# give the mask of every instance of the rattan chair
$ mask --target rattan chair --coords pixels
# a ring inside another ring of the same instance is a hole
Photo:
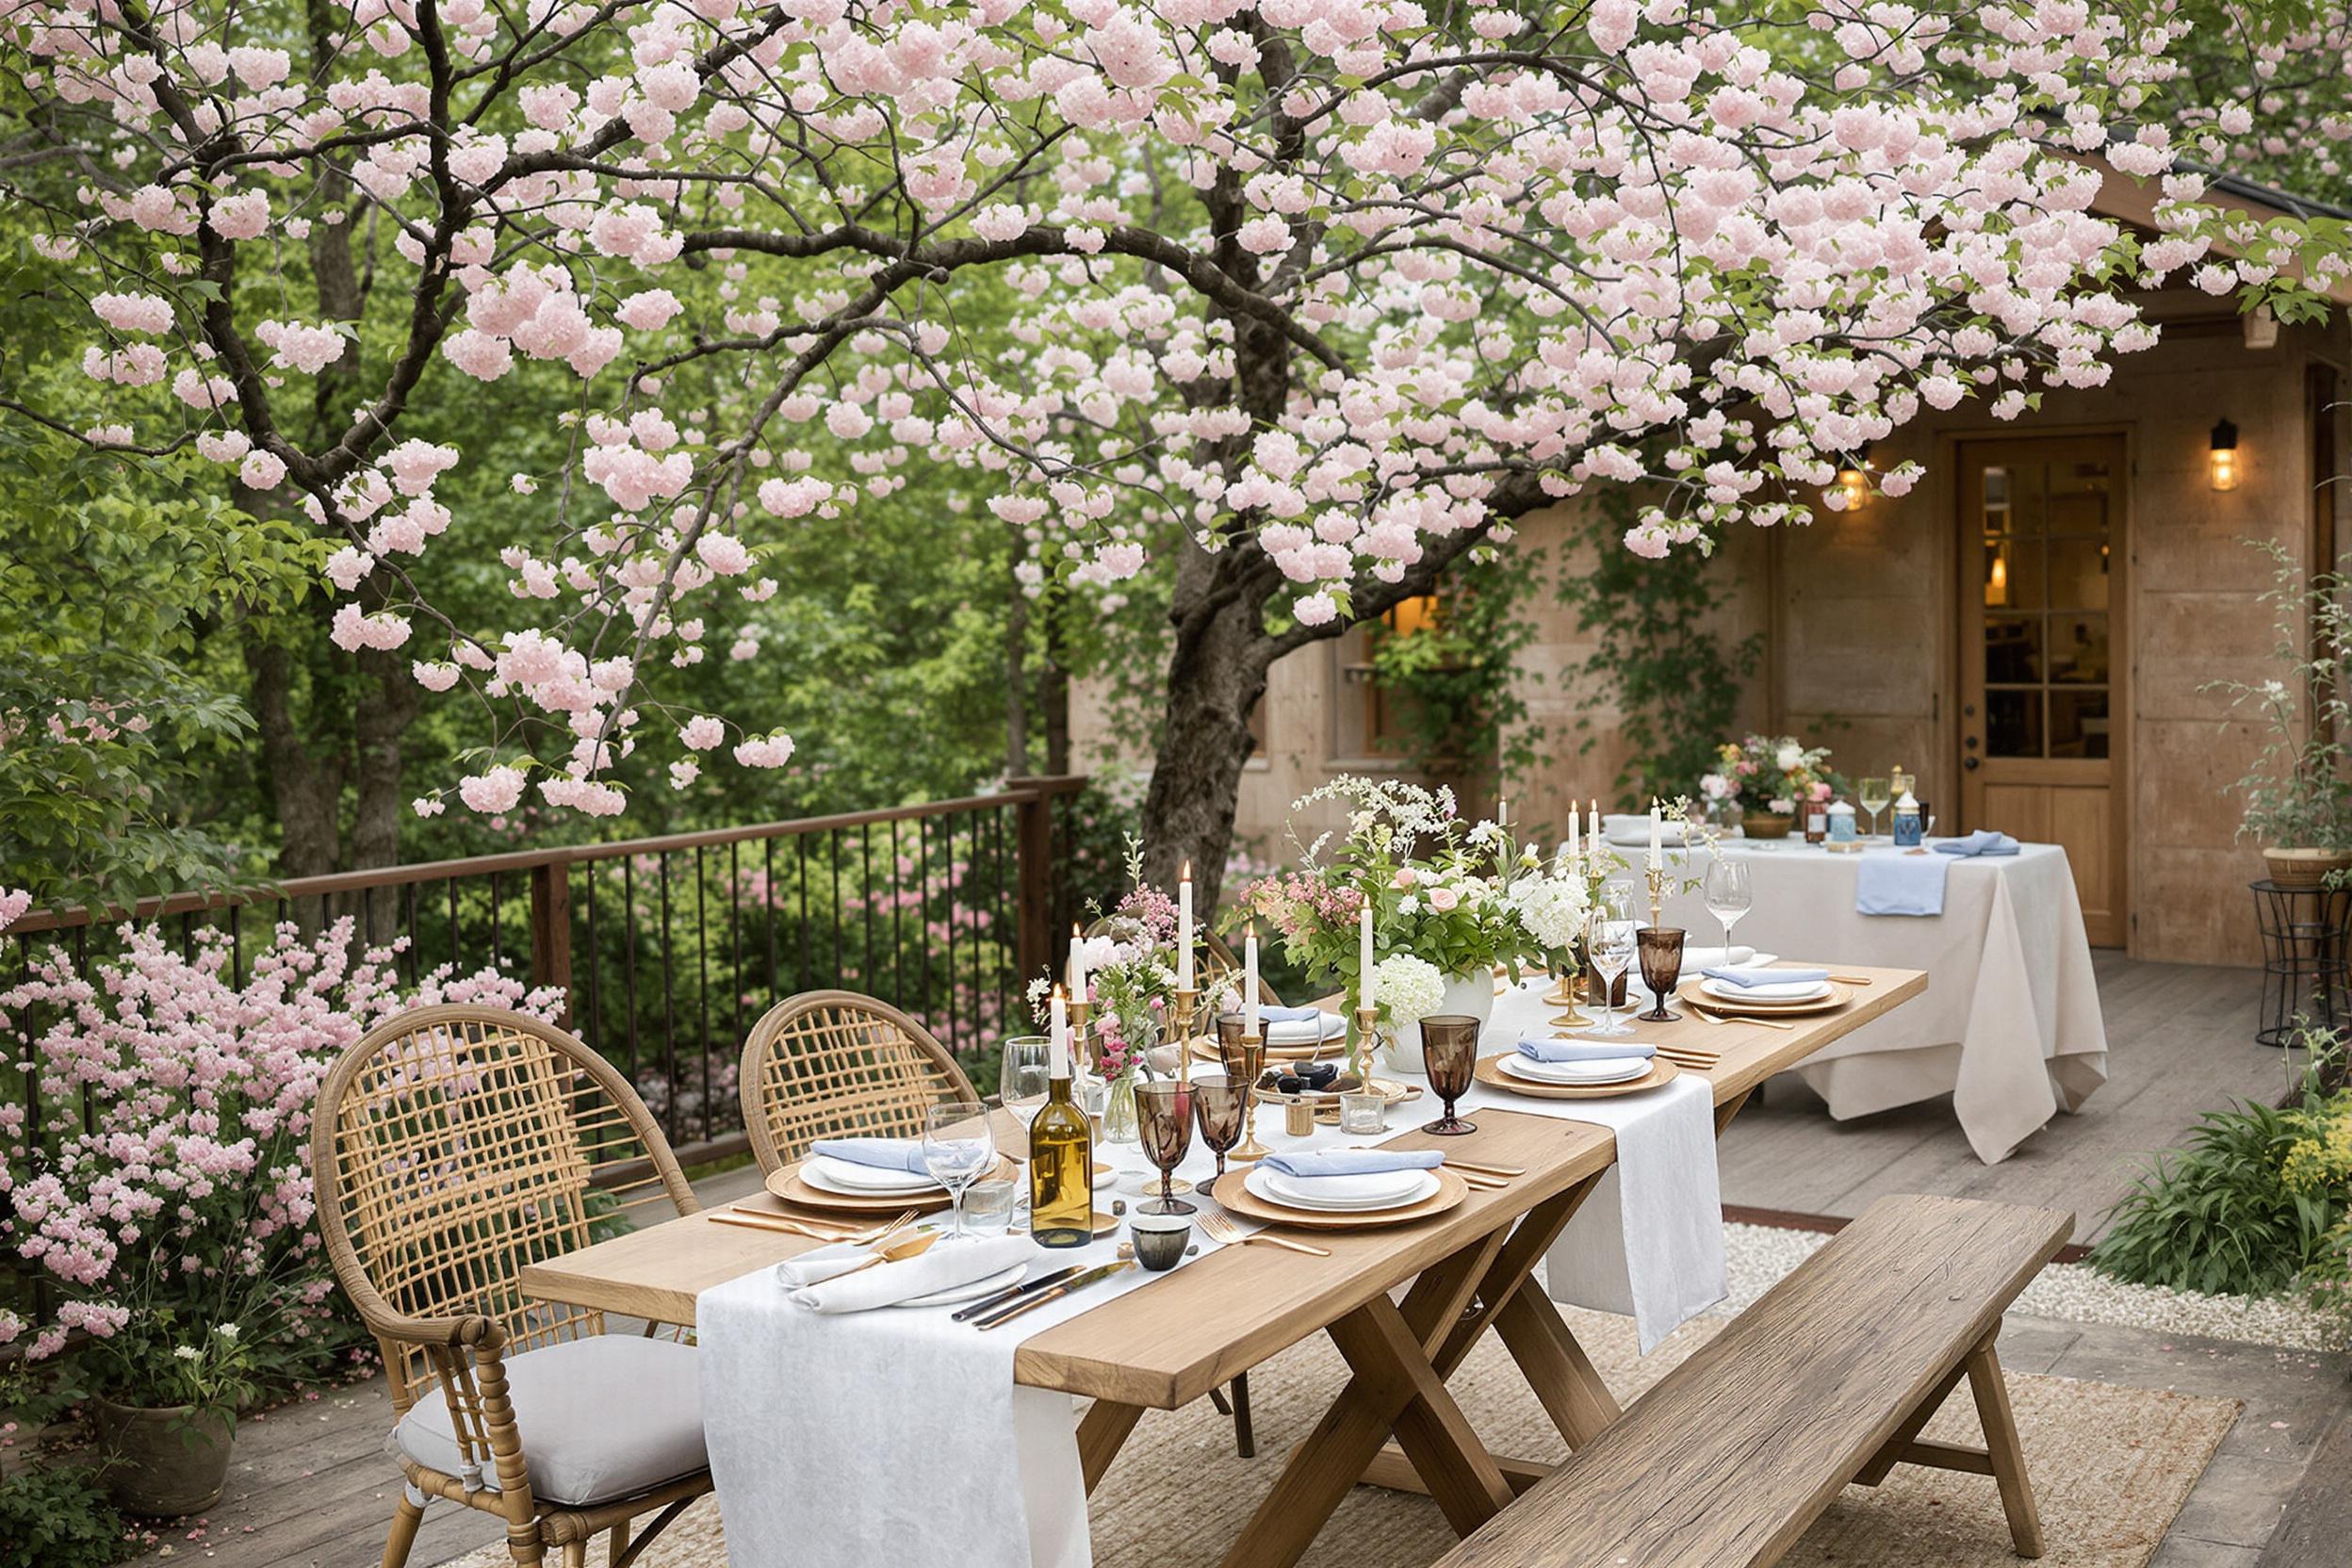
[[[739,1077],[743,1119],[758,1164],[768,1173],[801,1158],[817,1139],[842,1136],[920,1136],[928,1108],[942,1102],[980,1099],[970,1080],[944,1047],[917,1021],[875,998],[840,989],[798,993],[778,1004],[754,1024],[745,1046]]]
[[[1231,946],[1215,932],[1204,932],[1205,961],[1202,966],[1205,978],[1210,982],[1232,977],[1234,991],[1238,993],[1243,964]],[[1285,1004],[1266,981],[1262,970],[1258,986],[1259,1001],[1262,1005],[1278,1006]]]
[[[513,1560],[536,1565],[554,1547],[567,1568],[580,1568],[596,1535],[611,1531],[612,1568],[623,1568],[691,1502],[712,1488],[703,1448],[694,1348],[676,1340],[605,1332],[602,1313],[533,1301],[519,1291],[518,1273],[529,1263],[583,1246],[637,1217],[657,1221],[698,1207],[662,1135],[632,1086],[604,1060],[565,1031],[501,1008],[446,1005],[414,1009],[368,1033],[328,1072],[314,1119],[312,1158],[318,1220],[335,1274],[381,1346],[399,1422],[392,1446],[408,1478],[384,1554],[384,1568],[402,1568],[429,1501],[448,1500],[502,1518]],[[630,1522],[649,1512],[657,1516],[632,1543]]]

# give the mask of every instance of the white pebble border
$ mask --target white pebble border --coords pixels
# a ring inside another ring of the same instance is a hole
[[[2336,1348],[2327,1319],[2286,1298],[2213,1296],[2122,1282],[2075,1263],[2048,1267],[2019,1297],[2013,1310],[2023,1315],[2065,1321],[2107,1324],[2272,1347],[2310,1349]],[[1730,1296],[1717,1311],[1727,1315],[1744,1309],[1830,1238],[1820,1233],[1737,1224],[1724,1226]]]

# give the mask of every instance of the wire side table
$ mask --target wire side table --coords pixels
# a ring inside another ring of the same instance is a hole
[[[2310,1026],[2339,1035],[2352,1025],[2352,890],[2285,886],[2264,878],[2251,883],[2263,954],[2263,985],[2256,1042],[2284,1049],[2300,1027]]]

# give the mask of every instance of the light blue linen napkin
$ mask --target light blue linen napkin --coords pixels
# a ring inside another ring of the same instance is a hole
[[[1760,968],[1749,966],[1718,966],[1703,969],[1703,975],[1743,988],[1771,985],[1807,984],[1826,980],[1829,972],[1824,969],[1794,968]]]
[[[1262,1167],[1296,1179],[1372,1174],[1409,1169],[1433,1169],[1443,1165],[1442,1152],[1374,1149],[1353,1150],[1341,1149],[1311,1152],[1273,1153],[1261,1161]]]
[[[819,1139],[811,1144],[809,1152],[876,1168],[898,1170],[920,1176],[929,1176],[921,1139],[867,1137]]]
[[[1858,913],[1869,916],[1938,917],[1943,911],[1946,875],[1953,860],[1947,856],[1898,851],[1862,855],[1857,865],[1855,906]]]
[[[1937,853],[1962,858],[2013,856],[2020,853],[2019,841],[1999,830],[1977,830],[1962,838],[1940,841],[1932,846]]]
[[[1634,1043],[1615,1044],[1539,1037],[1521,1038],[1516,1048],[1520,1055],[1533,1061],[1550,1063],[1655,1057],[1655,1045]]]

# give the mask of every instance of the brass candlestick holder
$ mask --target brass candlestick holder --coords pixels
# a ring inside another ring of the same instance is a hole
[[[1228,1152],[1228,1163],[1252,1163],[1266,1157],[1273,1152],[1255,1138],[1254,1125],[1257,1107],[1257,1086],[1264,1074],[1265,1048],[1263,1035],[1243,1034],[1231,1048],[1226,1062],[1228,1073],[1250,1086],[1245,1100],[1243,1141]]]
[[[1563,1006],[1564,1010],[1553,1016],[1550,1021],[1558,1029],[1576,1029],[1590,1026],[1594,1021],[1578,1006],[1581,974],[1574,969],[1563,968],[1555,992],[1544,999]]]
[[[1197,988],[1175,990],[1173,1019],[1176,1040],[1179,1054],[1178,1075],[1181,1082],[1189,1085],[1193,1037],[1192,1026],[1199,995]]]
[[[1654,866],[1646,869],[1645,875],[1650,904],[1650,925],[1658,928],[1662,923],[1662,899],[1666,874],[1663,866]]]
[[[1358,1006],[1354,1011],[1358,1029],[1357,1057],[1356,1066],[1360,1087],[1368,1089],[1372,1086],[1374,1053],[1377,1045],[1378,1007]]]

